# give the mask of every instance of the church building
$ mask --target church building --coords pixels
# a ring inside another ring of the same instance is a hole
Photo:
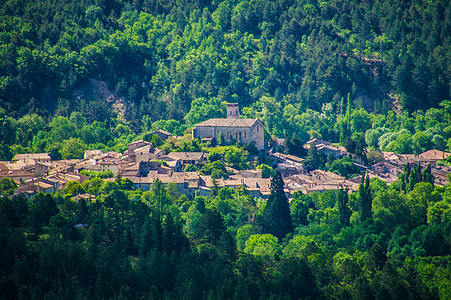
[[[204,139],[213,138],[217,140],[220,132],[227,142],[235,141],[239,141],[244,144],[255,142],[255,145],[259,150],[264,149],[264,132],[263,123],[258,119],[239,119],[239,107],[237,103],[229,103],[227,106],[227,118],[223,119],[211,119],[195,125],[192,130],[193,139],[194,138]]]

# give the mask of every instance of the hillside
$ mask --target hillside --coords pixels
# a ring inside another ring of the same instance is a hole
[[[359,2],[354,0],[321,2],[313,1],[130,1],[105,0],[101,1],[55,1],[13,0],[2,2],[0,16],[0,106],[16,118],[28,113],[69,115],[87,106],[98,107],[98,98],[90,94],[82,99],[75,97],[77,91],[86,87],[92,78],[106,82],[110,90],[130,103],[126,118],[133,123],[147,115],[153,120],[174,119],[182,122],[194,103],[219,103],[223,101],[239,102],[243,106],[249,106],[265,96],[272,97],[284,107],[292,103],[300,114],[307,109],[319,111],[325,103],[331,103],[334,110],[338,111],[341,99],[349,95],[354,106],[385,114],[394,104],[410,112],[437,106],[442,101],[450,98],[450,61],[451,5],[449,1],[418,1],[404,2],[389,0]]]

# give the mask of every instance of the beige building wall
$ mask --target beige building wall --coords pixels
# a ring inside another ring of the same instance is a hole
[[[251,127],[247,126],[195,126],[193,129],[193,138],[197,138],[201,139],[207,137],[214,137],[217,141],[220,133],[228,143],[233,140],[242,142],[243,143],[248,143],[255,142],[255,146],[259,149],[264,149],[264,131],[263,124],[260,120],[256,120]]]

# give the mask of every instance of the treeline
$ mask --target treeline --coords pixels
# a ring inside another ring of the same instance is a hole
[[[448,299],[451,295],[449,280],[451,273],[450,257],[451,211],[450,186],[435,187],[430,183],[427,169],[422,171],[424,176],[416,177],[417,167],[412,167],[396,182],[390,186],[376,179],[363,178],[358,192],[349,194],[344,190],[309,194],[296,193],[289,205],[283,191],[283,183],[278,173],[271,181],[271,197],[267,200],[252,198],[244,187],[214,189],[209,197],[196,197],[191,200],[179,194],[175,183],[165,187],[157,180],[149,191],[134,190],[130,180],[120,178],[110,182],[95,178],[82,183],[71,182],[55,194],[37,194],[30,201],[21,196],[0,197],[0,287],[2,299],[74,298],[79,299],[126,298],[207,299],[252,299],[271,298],[275,299],[324,298]],[[83,193],[90,193],[95,199],[76,197]]]
[[[391,151],[401,154],[418,154],[431,149],[450,151],[451,145],[451,102],[447,100],[440,103],[440,108],[432,108],[426,111],[417,111],[411,114],[406,112],[397,114],[390,110],[387,114],[371,113],[362,108],[352,108],[351,98],[341,100],[338,113],[330,104],[324,105],[319,112],[309,109],[303,112],[298,104],[289,104],[284,107],[272,97],[265,96],[250,106],[242,108],[242,116],[250,118],[259,118],[265,124],[265,141],[272,143],[276,137],[285,137],[285,144],[281,147],[274,146],[274,150],[306,158],[307,170],[327,168],[336,171],[346,177],[357,172],[353,163],[346,160],[334,161],[334,157],[323,157],[314,149],[305,150],[303,146],[310,139],[317,138],[340,144],[367,165],[382,161],[384,156],[378,151]],[[190,127],[174,119],[153,121],[148,115],[134,125],[130,122],[118,117],[108,109],[104,110],[105,114],[101,121],[97,120],[92,121],[89,106],[73,112],[68,117],[64,116],[43,117],[37,114],[28,114],[16,119],[7,114],[5,110],[0,110],[0,161],[9,161],[15,154],[48,152],[53,160],[83,158],[85,150],[95,149],[105,151],[115,151],[123,153],[131,142],[141,139],[146,140],[168,153],[173,151],[190,152],[203,151],[224,153],[224,148],[215,149],[210,146],[228,146],[221,139],[211,144],[192,139]],[[225,102],[193,102],[193,110],[186,115],[187,120],[201,121],[216,113],[220,116],[225,109]],[[180,138],[163,141],[151,132],[158,129],[167,131]],[[256,155],[254,146],[237,143],[241,155],[246,153]],[[243,169],[242,161],[246,159],[242,157],[235,162],[229,161],[232,167]]]
[[[77,92],[87,87],[90,79],[105,81],[112,92],[131,103],[125,117],[134,123],[147,114],[152,120],[169,119],[182,120],[196,102],[217,101],[238,102],[246,107],[267,95],[286,106],[290,104],[299,106],[301,113],[307,109],[320,110],[324,104],[331,103],[334,110],[339,109],[340,100],[349,94],[354,106],[385,113],[394,105],[410,112],[429,109],[450,98],[450,50],[451,14],[449,1],[419,1],[403,2],[388,0],[371,2],[339,1],[188,1],[51,1],[15,0],[2,3],[0,13],[0,106],[17,118],[27,113],[56,112],[67,117],[81,107],[91,107],[95,113],[102,105],[95,93],[85,92],[81,98]],[[190,126],[197,118],[185,120]],[[218,112],[212,111],[205,117],[215,116]]]

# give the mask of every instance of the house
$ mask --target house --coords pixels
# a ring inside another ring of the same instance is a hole
[[[2,163],[0,163],[0,178],[7,177],[13,180],[18,184],[20,184],[30,179],[34,178],[34,174],[25,170],[10,170],[6,164]]]
[[[166,131],[159,129],[158,130],[150,132],[149,134],[151,135],[155,134],[161,138],[161,140],[165,141],[167,139],[172,136],[172,134]]]
[[[262,169],[256,169],[254,170],[250,169],[252,170],[244,170],[238,171],[238,175],[239,175],[245,178],[262,178]]]
[[[346,156],[351,156],[346,150],[344,147],[335,146],[328,144],[330,145],[323,144],[319,144],[318,146],[317,144],[317,149],[318,153],[321,153],[325,155],[325,157],[330,157],[328,156],[332,155],[336,158],[340,158]]]
[[[451,154],[451,153],[449,153],[434,149],[430,149],[432,150],[429,150],[420,154],[419,153],[419,158],[429,161],[433,161],[444,160],[448,158]]]
[[[84,159],[88,159],[98,156],[102,154],[102,151],[100,150],[85,150]]]
[[[160,166],[160,163],[156,161],[144,162],[146,161],[140,161],[142,162],[132,164],[123,168],[122,169],[120,175],[126,177],[131,176],[142,177],[146,177],[151,171],[155,171],[159,174],[170,174],[172,170],[171,169],[170,167],[162,166]]]
[[[14,156],[12,160],[13,162],[29,160],[33,160],[36,162],[51,163],[51,158],[49,154],[47,153],[34,153],[30,154],[18,154]]]
[[[45,178],[40,178],[38,179],[32,179],[27,181],[24,185],[19,187],[14,193],[14,195],[18,195],[23,194],[28,199],[32,198],[34,195],[40,192],[45,193],[55,193],[57,190],[59,186],[59,182],[55,180],[49,180]]]
[[[346,189],[354,191],[358,190],[358,183],[356,183],[351,180],[347,180],[343,177],[334,173],[320,170],[314,170],[309,173],[302,174],[298,174],[285,178],[284,177],[285,184],[291,195],[297,191],[301,191],[302,193],[321,192],[329,190],[333,190]]]
[[[180,159],[166,155],[159,158],[159,159],[166,162],[167,163],[169,168],[174,171],[177,172],[181,172],[182,170],[182,163]]]
[[[53,166],[51,163],[38,162],[37,160],[35,167],[34,174],[37,176],[43,176],[48,175]]]
[[[206,164],[207,162],[207,153],[201,152],[172,152],[165,156],[176,160],[180,160],[181,164],[181,168],[184,168],[187,164],[191,164],[196,166],[199,168]]]
[[[314,139],[307,141],[306,144],[308,147],[306,148],[310,147],[311,144],[314,144],[317,148],[320,145],[324,145],[331,146],[332,144],[330,142],[322,140],[315,138]]]
[[[164,151],[160,149],[152,147],[150,144],[148,144],[144,146],[136,149],[134,151],[135,162],[139,163],[140,162],[147,162],[154,159],[157,159],[164,155]]]
[[[101,172],[111,171],[115,177],[122,171],[123,166],[130,163],[125,162],[120,159],[121,155],[115,152],[109,152],[92,158],[78,162],[74,168],[75,171],[79,173],[82,170]]]
[[[264,127],[262,122],[258,119],[239,119],[239,111],[237,103],[229,103],[227,106],[227,119],[211,119],[195,125],[192,130],[192,134],[193,138],[203,139],[214,138],[217,142],[220,138],[220,134],[227,142],[238,141],[242,143],[255,143],[255,146],[260,150],[264,149]]]
[[[276,160],[279,164],[279,165],[284,164],[288,165],[300,171],[304,170],[304,159],[293,155],[280,153],[277,152],[270,155],[269,158]]]

